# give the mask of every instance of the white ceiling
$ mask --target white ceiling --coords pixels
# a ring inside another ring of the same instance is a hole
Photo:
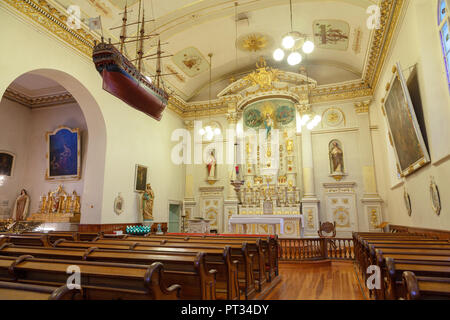
[[[30,98],[42,97],[43,96],[59,94],[66,93],[67,91],[66,89],[56,82],[48,78],[30,73],[25,73],[16,79],[10,84],[9,88],[19,92],[25,95]]]
[[[233,75],[248,72],[255,68],[255,63],[260,56],[265,56],[269,66],[296,72],[298,67],[293,68],[284,63],[276,63],[272,58],[272,52],[280,43],[282,36],[290,31],[289,0],[239,0],[237,9],[238,15],[248,16],[248,22],[238,24],[236,35],[235,10],[235,1],[213,0],[143,0],[146,18],[155,18],[155,22],[146,23],[147,30],[159,33],[162,41],[170,43],[163,48],[167,53],[175,54],[189,47],[195,47],[207,61],[209,53],[213,53],[212,62],[212,76],[214,84],[211,89],[213,97],[229,83],[228,79]],[[369,14],[365,12],[369,6],[378,2],[378,0],[293,0],[293,30],[313,36],[313,23],[317,20],[339,20],[347,22],[350,27],[348,49],[344,51],[332,49],[317,48],[302,65],[307,66],[308,75],[317,80],[319,85],[329,84],[361,79],[372,32],[365,26]],[[120,26],[122,6],[126,0],[50,0],[53,4],[57,3],[66,8],[70,5],[79,4],[85,23],[89,17],[101,16],[105,37],[111,37],[115,42],[119,37],[120,29],[109,31],[110,26]],[[163,59],[163,65],[177,71],[180,76],[166,76],[166,83],[186,101],[196,101],[209,99],[209,69],[204,70],[198,75],[191,77],[182,71],[171,58]],[[254,33],[262,34],[269,39],[269,46],[259,52],[250,52],[236,49],[236,39]],[[131,7],[128,22],[135,21],[138,10],[138,0],[127,0]],[[360,52],[354,52],[353,46],[357,27],[361,30]],[[154,59],[146,62],[146,73],[153,74]],[[147,43],[145,55],[155,51],[151,46],[156,39]],[[136,26],[129,27],[129,34],[136,34]],[[135,46],[130,44],[126,52],[135,52]]]

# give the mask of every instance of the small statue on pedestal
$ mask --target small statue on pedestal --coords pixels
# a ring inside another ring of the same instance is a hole
[[[18,198],[16,200],[14,205],[12,219],[16,221],[21,221],[26,219],[28,214],[29,205],[30,199],[25,189],[22,189],[20,194]]]

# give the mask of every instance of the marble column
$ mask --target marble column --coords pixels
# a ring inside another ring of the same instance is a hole
[[[357,116],[359,127],[358,141],[360,153],[359,152],[362,170],[364,194],[361,200],[363,207],[364,216],[361,220],[364,224],[360,223],[360,231],[380,231],[382,230],[375,228],[382,223],[382,200],[378,194],[375,173],[373,149],[372,139],[370,126],[369,109],[371,101],[355,102],[355,111]]]

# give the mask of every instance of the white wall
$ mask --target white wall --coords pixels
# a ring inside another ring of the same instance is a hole
[[[15,175],[0,189],[0,195],[9,201],[10,210],[22,188],[26,189],[30,197],[30,214],[39,211],[39,198],[51,190],[55,190],[61,183],[67,193],[71,193],[75,190],[80,196],[83,192],[84,177],[77,181],[57,182],[45,180],[45,174],[47,166],[46,152],[47,154],[46,132],[53,131],[60,126],[66,126],[72,128],[79,128],[81,133],[81,141],[82,169],[86,163],[88,135],[85,119],[79,106],[75,103],[43,108],[31,109],[20,104],[4,98],[0,104],[0,137],[0,148],[15,153],[16,157]]]
[[[448,124],[450,120],[450,93],[448,89],[437,25],[437,0],[415,0],[407,2],[408,6],[397,30],[375,93],[372,109],[379,116],[380,134],[375,139],[374,144],[376,148],[375,157],[378,179],[384,182],[381,192],[386,202],[388,221],[393,224],[428,228],[445,229],[450,229],[450,132]],[[395,166],[395,158],[393,149],[387,141],[387,125],[380,108],[381,100],[384,96],[386,83],[391,81],[391,69],[396,62],[400,62],[404,70],[405,77],[409,76],[408,68],[417,63],[418,76],[432,163],[412,174],[405,179],[405,184],[411,198],[413,212],[411,217],[408,216],[403,200],[403,182],[397,178]],[[434,176],[440,192],[442,210],[439,217],[432,210],[429,190],[430,176]]]
[[[6,99],[2,99],[0,103],[0,150],[10,152],[15,155],[15,162],[12,176],[8,178],[5,184],[0,187],[0,202],[8,201],[8,205],[5,209],[12,215],[12,207],[16,198],[20,192],[20,188],[24,188],[23,183],[27,169],[27,155],[29,131],[29,125],[31,117],[31,110],[24,106]]]
[[[3,42],[11,44],[8,49],[0,51],[0,68],[2,72],[0,79],[0,95],[20,75],[29,72],[49,77],[64,86],[76,99],[85,117],[90,139],[87,149],[88,157],[83,171],[84,179],[81,220],[82,224],[132,223],[141,220],[136,208],[137,204],[136,194],[133,190],[135,163],[149,166],[149,178],[156,195],[154,212],[155,220],[168,220],[168,200],[182,200],[184,189],[184,166],[174,166],[170,160],[170,151],[172,147],[169,136],[174,128],[182,127],[182,121],[169,110],[165,110],[162,121],[158,122],[125,104],[102,89],[102,81],[90,58],[80,54],[73,48],[61,42],[48,32],[13,15],[6,3],[0,2],[0,28],[10,31],[4,34]],[[125,202],[125,212],[118,217],[113,211],[113,204],[118,192],[122,192]]]

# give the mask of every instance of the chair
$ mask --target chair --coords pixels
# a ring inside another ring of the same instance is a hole
[[[322,222],[324,223],[319,222],[319,227],[318,234],[320,238],[324,238],[331,239],[335,238],[336,234],[336,222],[330,223],[332,222]],[[329,241],[329,242],[334,249],[336,249],[336,246],[333,240]],[[330,234],[331,232],[331,235],[326,235],[326,233]]]

